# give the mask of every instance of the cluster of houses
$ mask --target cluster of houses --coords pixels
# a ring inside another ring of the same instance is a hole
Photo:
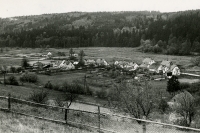
[[[116,61],[112,63],[112,66],[116,67],[114,68],[119,68],[128,71],[134,71],[138,69],[139,68],[145,68],[154,73],[167,75],[167,73],[171,73],[171,75],[180,75],[180,70],[178,66],[174,64],[170,61],[166,60],[160,61],[154,61],[153,59],[149,58],[145,58],[142,63],[143,64],[138,65],[138,64],[134,62],[120,61]],[[59,61],[55,61],[48,64],[44,64],[40,62],[35,62],[33,65],[32,63],[33,69],[36,69],[41,68],[39,69],[47,68],[50,70],[60,69],[63,70],[71,70],[75,69],[79,62],[78,61],[62,60],[64,61],[57,60]],[[84,66],[89,67],[89,66],[98,67],[110,67],[111,65],[104,59],[96,59],[98,60],[90,59],[84,59]]]
[[[154,61],[153,59],[149,58],[145,58],[140,66],[142,68],[148,68],[149,70],[149,71],[157,73],[161,73],[160,72],[164,74],[171,73],[171,75],[176,75],[176,76],[180,75],[180,69],[177,65],[172,63],[172,62],[167,60],[159,61]]]
[[[123,69],[130,71],[134,71],[138,69],[139,68],[145,68],[149,70],[151,72],[157,74],[155,73],[159,74],[161,73],[167,76],[167,74],[176,75],[176,76],[180,75],[180,68],[175,64],[174,64],[170,61],[166,60],[160,61],[156,61],[151,58],[145,58],[142,62],[142,64],[138,65],[137,63],[131,62],[119,61],[115,61],[114,65]]]
[[[139,68],[148,69],[150,73],[151,72],[155,74],[162,74],[166,75],[169,73],[171,73],[171,75],[180,75],[180,70],[178,66],[174,64],[170,61],[166,60],[160,61],[156,61],[151,58],[145,58],[140,65],[134,62],[122,61],[115,61],[109,64],[106,60],[101,58],[102,59],[95,59],[97,60],[91,59],[84,59],[84,65],[85,67],[89,67],[91,66],[95,68],[96,67],[112,67],[127,71],[132,72],[138,69]],[[72,70],[77,69],[75,68],[82,69],[78,66],[79,62],[77,61],[71,60],[67,60],[63,59],[65,60],[50,60],[52,61],[44,60],[32,61],[32,63],[29,62],[32,70],[34,71],[41,70],[52,70],[50,71],[59,70]],[[52,57],[52,53],[48,52],[48,54],[44,56],[47,58],[51,58]],[[79,56],[78,55],[77,53],[76,55],[72,55],[75,57]]]

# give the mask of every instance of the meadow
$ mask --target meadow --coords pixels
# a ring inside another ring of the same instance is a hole
[[[139,64],[141,64],[143,59],[149,57],[153,58],[155,61],[170,60],[175,64],[182,65],[189,65],[192,57],[188,56],[180,56],[168,55],[149,53],[144,53],[140,52],[138,48],[129,48],[103,47],[86,47],[88,48],[82,47],[84,48],[74,48],[72,49],[76,52],[74,53],[79,53],[80,49],[84,51],[86,55],[85,58],[88,59],[93,59],[104,58],[106,61],[111,62],[114,60],[118,60],[133,61]],[[0,53],[0,56],[8,55],[13,56],[11,55],[22,54],[31,54],[37,53],[46,54],[49,52],[53,52],[51,53],[55,54],[58,52],[64,52],[68,57],[69,53],[69,50],[71,49],[59,49],[51,48],[44,50],[39,49],[41,48],[30,49],[32,48],[26,48],[28,49],[23,48],[17,49],[19,48],[13,48],[6,51],[5,51],[2,53]],[[7,64],[14,64],[19,65],[21,60],[19,59],[21,58],[15,59],[5,58],[4,56],[4,58],[0,58],[0,65]]]

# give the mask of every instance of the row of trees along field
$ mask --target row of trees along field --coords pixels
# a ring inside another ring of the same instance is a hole
[[[162,52],[168,54],[178,54],[183,55],[188,54],[191,52],[200,52],[199,42],[200,40],[200,10],[194,10],[192,11],[188,11],[172,13],[164,13],[143,11],[139,12],[98,12],[94,13],[76,12],[57,14],[45,14],[37,16],[26,16],[10,18],[0,19],[0,46],[19,47],[59,47],[67,48],[68,47],[97,47],[101,46],[106,47],[138,47],[141,43],[144,47],[144,52]]]

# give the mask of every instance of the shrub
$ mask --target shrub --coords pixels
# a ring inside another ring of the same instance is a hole
[[[83,88],[85,87],[77,82],[72,83],[70,84],[66,82],[64,82],[63,85],[63,91],[68,92],[74,94],[79,94],[92,95],[92,91],[90,90],[89,86],[86,86],[86,88]]]
[[[193,58],[191,58],[191,63],[195,66],[200,66],[200,56]]]
[[[6,84],[13,85],[19,85],[19,84],[15,76],[11,76],[6,80]]]
[[[23,71],[22,67],[18,67],[16,70],[18,73],[22,71]]]
[[[56,53],[59,55],[57,56],[65,56],[67,55],[63,52],[58,51],[60,52]]]
[[[20,77],[20,81],[28,82],[35,83],[38,81],[38,78],[36,74],[24,74]]]
[[[166,103],[168,102],[163,99],[161,99],[159,103],[158,108],[161,112],[161,113],[165,113],[166,111],[169,107],[170,106]]]
[[[187,88],[187,91],[191,93],[194,93],[199,92],[200,84],[200,82],[196,82],[198,83],[192,83],[190,86],[190,88]]]
[[[93,93],[91,89],[90,90],[89,86],[86,86],[86,94],[89,95],[93,95]]]
[[[190,84],[188,83],[180,83],[180,88],[181,90],[190,88]]]
[[[153,47],[153,51],[154,53],[158,53],[162,52],[162,49],[158,46],[157,45]]]
[[[15,67],[12,67],[10,68],[13,74],[14,73],[17,71]]]
[[[60,85],[56,84],[54,86],[53,84],[53,89],[56,90],[60,90]]]
[[[187,125],[187,120],[183,119],[178,119],[174,122],[177,126],[178,125],[186,127],[189,127],[188,123]],[[182,130],[184,130],[183,128]],[[180,128],[180,130],[181,130],[181,129]]]
[[[49,80],[44,86],[44,88],[53,89],[53,86]]]
[[[30,95],[29,100],[39,103],[45,103],[45,101],[46,101],[49,94],[47,91],[43,91],[43,89],[41,92],[37,92],[33,91],[34,92]]]
[[[104,99],[107,97],[107,92],[103,89],[100,90],[102,91],[98,91],[96,92],[97,96],[98,97]]]

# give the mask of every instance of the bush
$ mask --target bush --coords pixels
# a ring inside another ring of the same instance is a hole
[[[153,47],[153,51],[154,53],[158,53],[162,52],[162,49],[158,46],[157,45]]]
[[[53,86],[49,80],[44,86],[44,88],[53,89]]]
[[[87,87],[85,89],[84,86],[83,86],[77,82],[72,83],[70,84],[66,82],[64,82],[63,85],[63,91],[68,92],[74,94],[79,94],[92,95],[92,91],[90,90],[89,86],[85,86]]]
[[[90,90],[89,86],[86,86],[86,94],[89,95],[93,95],[93,93],[91,89]]]
[[[200,82],[196,82],[198,83],[193,83],[189,86],[191,87],[186,89],[186,90],[191,93],[194,93],[199,92],[200,86]]]
[[[159,103],[158,108],[161,112],[161,113],[165,113],[166,111],[169,107],[170,106],[166,103],[168,102],[163,99],[161,99]]]
[[[188,83],[180,83],[180,88],[181,90],[190,88],[191,85]]]
[[[174,122],[177,126],[178,125],[186,127],[189,127],[189,125],[188,125],[186,120],[184,119],[178,119]],[[185,129],[181,129],[179,130],[183,130]]]
[[[43,91],[43,89],[41,92],[37,92],[33,91],[34,92],[30,95],[29,100],[39,103],[45,103],[45,101],[46,101],[49,94],[47,91]]]
[[[86,90],[85,92],[84,87],[79,84],[73,83],[71,84],[65,83],[64,86],[65,91],[74,94],[72,93],[77,94],[86,94]]]
[[[98,97],[102,99],[105,99],[107,96],[107,92],[103,89],[100,90],[102,91],[98,91],[96,92],[97,96]]]
[[[56,90],[60,90],[60,85],[56,84],[54,86],[53,84],[53,89]]]
[[[16,73],[16,71],[17,71],[15,67],[12,67],[10,68],[12,73]]]
[[[13,85],[19,85],[19,84],[15,76],[11,76],[6,80],[6,84]]]
[[[200,56],[193,58],[191,58],[191,63],[195,66],[200,66]]]
[[[28,82],[35,83],[38,81],[38,78],[36,74],[24,74],[20,77],[20,81]]]
[[[56,53],[59,55],[57,56],[65,56],[67,55],[63,52],[58,51],[60,52]]]
[[[16,70],[19,74],[22,70],[23,71],[22,67],[18,67]]]

